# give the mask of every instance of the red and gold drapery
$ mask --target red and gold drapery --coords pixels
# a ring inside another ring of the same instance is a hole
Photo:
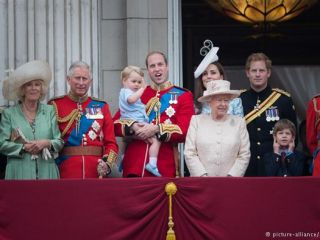
[[[0,181],[0,239],[31,239],[35,240],[68,239],[84,240],[89,239],[109,239],[114,240],[121,239],[166,239],[168,228],[168,196],[165,190],[166,183],[172,182],[176,185],[177,191],[172,197],[173,229],[177,240],[200,239],[270,239],[277,234],[287,234],[283,239],[291,239],[288,234],[302,234],[310,233],[319,234],[320,212],[320,178],[301,177],[299,178],[185,178],[171,179],[165,178],[78,180],[32,181]]]

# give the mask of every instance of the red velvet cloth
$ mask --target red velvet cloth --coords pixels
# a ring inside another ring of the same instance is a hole
[[[288,234],[319,233],[320,219],[320,178],[305,177],[287,178],[233,178],[186,178],[174,179],[166,178],[79,180],[23,181],[0,181],[0,239],[42,239],[75,239],[80,240],[99,239],[165,239],[168,226],[168,197],[164,190],[166,183],[172,181],[177,185],[178,191],[173,197],[173,213],[174,229],[177,240],[199,239],[277,239],[275,234],[287,234],[287,237],[282,237],[278,239],[319,239],[320,235],[314,238],[298,237],[289,237]],[[270,237],[266,237],[266,232],[270,232]]]

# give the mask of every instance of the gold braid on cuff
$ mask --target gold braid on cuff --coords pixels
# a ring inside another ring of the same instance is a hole
[[[125,136],[125,132],[126,134],[125,130],[126,126],[130,128],[132,125],[132,124],[136,122],[136,121],[129,119],[119,119],[115,121],[114,120],[114,124],[121,124],[121,131],[123,136]]]
[[[167,137],[165,141],[168,141],[170,139],[171,135],[171,134],[175,133],[182,134],[182,131],[178,125],[174,124],[165,124],[161,123],[163,124],[159,124],[160,135],[168,134],[167,135]]]

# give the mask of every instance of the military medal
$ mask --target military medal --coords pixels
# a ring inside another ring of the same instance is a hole
[[[170,97],[169,104],[173,104],[173,95],[171,93]]]
[[[269,110],[270,114],[271,118],[270,116],[271,121],[275,121],[274,110],[275,109],[271,109]]]
[[[169,104],[177,104],[178,102],[177,98],[178,98],[177,94],[179,93],[177,92],[170,92],[170,97]]]
[[[91,119],[92,117],[91,118],[91,113],[90,109],[92,108],[86,108],[85,111],[86,111],[86,115],[87,119]]]
[[[94,121],[92,125],[93,130],[97,133],[98,131],[99,133],[100,128],[100,124],[96,121]]]
[[[270,122],[271,121],[277,121],[281,118],[279,118],[279,113],[277,108],[276,107],[272,107],[266,110],[266,121]]]
[[[171,106],[169,106],[165,111],[169,118],[171,118],[175,113],[175,109]]]
[[[278,121],[280,119],[279,114],[279,110],[277,109],[275,109],[276,115],[275,116],[275,120]]]
[[[100,107],[89,107],[91,108],[86,108],[86,115],[87,119],[103,119],[103,115]]]
[[[276,121],[276,117],[277,113],[276,109],[272,109],[273,118],[272,116],[273,121]]]
[[[266,121],[269,122],[271,121],[271,116],[270,111],[268,108],[266,111]]]
[[[94,131],[90,130],[88,134],[88,135],[92,141],[96,139],[97,135]]]
[[[104,117],[102,113],[102,109],[99,107],[100,108],[96,108],[96,119],[103,119]]]

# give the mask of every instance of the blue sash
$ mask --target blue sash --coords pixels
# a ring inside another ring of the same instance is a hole
[[[160,116],[170,105],[169,101],[173,99],[170,98],[175,95],[178,100],[178,97],[184,93],[185,91],[179,88],[175,87],[171,88],[169,91],[162,95],[160,99],[159,100],[161,104],[160,112]],[[148,117],[149,117],[149,123],[151,123],[156,117],[156,112],[153,107],[150,113]],[[174,94],[171,93],[174,92]]]
[[[83,113],[80,119],[80,123],[79,132],[77,133],[76,127],[74,127],[69,136],[65,144],[65,146],[79,146],[82,144],[82,140],[83,134],[86,134],[90,128],[93,123],[95,119],[88,119],[85,115],[85,110],[83,110]],[[102,109],[105,103],[97,101],[92,100],[87,106],[86,108],[100,108]],[[68,159],[68,156],[59,156],[56,160],[56,164],[61,164],[64,160]]]

